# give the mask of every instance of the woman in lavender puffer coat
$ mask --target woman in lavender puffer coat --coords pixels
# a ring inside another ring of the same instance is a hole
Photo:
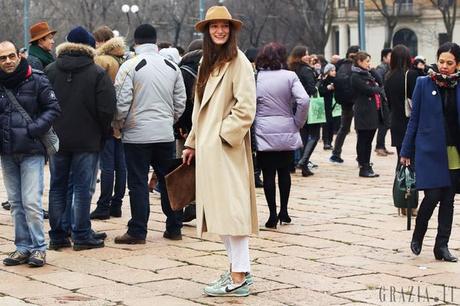
[[[276,43],[270,43],[261,49],[256,60],[257,78],[257,110],[254,124],[257,148],[257,159],[263,174],[265,196],[269,207],[270,216],[265,225],[268,228],[276,228],[278,221],[287,223],[291,222],[287,209],[291,184],[290,169],[293,159],[293,151],[303,146],[299,130],[305,123],[307,116],[309,101],[309,97],[296,74],[291,71],[286,70],[287,66],[286,62],[287,54],[285,47]],[[275,178],[277,172],[280,195],[280,213],[276,214],[276,203]]]

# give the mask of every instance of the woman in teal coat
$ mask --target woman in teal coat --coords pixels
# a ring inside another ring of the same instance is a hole
[[[417,189],[424,191],[424,198],[420,206],[411,243],[411,251],[418,256],[421,252],[423,239],[427,230],[429,221],[437,204],[439,203],[438,222],[438,230],[434,250],[435,259],[456,262],[457,258],[450,253],[448,245],[452,227],[454,203],[454,198],[460,176],[460,118],[459,114],[460,106],[460,89],[458,85],[459,75],[457,68],[460,62],[460,47],[454,43],[445,43],[437,51],[437,72],[431,71],[427,77],[419,77],[412,97],[413,107],[401,151],[401,163],[407,166],[411,164],[410,157],[415,155],[415,165],[417,180]]]

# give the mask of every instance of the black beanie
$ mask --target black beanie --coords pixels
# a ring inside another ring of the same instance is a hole
[[[139,26],[135,29],[134,36],[134,41],[137,45],[150,43],[151,44],[155,44],[157,39],[156,29],[151,25],[149,24],[143,24]]]

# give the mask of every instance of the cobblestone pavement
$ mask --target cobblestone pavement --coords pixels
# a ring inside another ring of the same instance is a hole
[[[151,195],[151,212],[147,245],[138,246],[114,245],[114,236],[125,232],[130,215],[128,197],[125,198],[122,218],[93,222],[93,229],[107,231],[106,248],[79,252],[71,250],[46,252],[48,263],[44,268],[33,269],[26,266],[8,267],[0,265],[0,305],[147,305],[348,305],[393,305],[410,304],[419,305],[460,304],[460,265],[436,261],[432,253],[437,218],[432,220],[421,255],[415,258],[409,250],[410,232],[405,230],[406,222],[392,205],[391,190],[396,156],[373,157],[375,171],[382,175],[378,179],[359,178],[354,149],[356,141],[354,132],[347,138],[343,156],[345,164],[335,165],[328,162],[330,151],[323,151],[321,142],[311,160],[319,165],[312,177],[304,178],[298,173],[293,175],[291,195],[289,206],[293,224],[278,226],[277,230],[265,230],[264,225],[268,212],[262,189],[257,189],[257,196],[261,234],[250,241],[254,285],[251,289],[252,295],[246,298],[212,298],[204,296],[202,291],[205,284],[215,279],[228,266],[224,248],[218,237],[208,236],[203,240],[196,239],[194,221],[184,227],[183,241],[169,241],[162,238],[165,218],[161,212],[158,196]],[[2,256],[13,250],[13,229],[9,212],[0,209],[0,252]],[[457,212],[450,247],[460,256],[460,217]],[[5,190],[1,189],[0,200],[6,200]],[[47,207],[48,188],[45,189],[45,203]]]

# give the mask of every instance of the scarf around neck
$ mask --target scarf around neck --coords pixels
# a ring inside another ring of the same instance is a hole
[[[428,74],[433,82],[435,82],[439,87],[444,88],[455,88],[460,78],[460,72],[457,72],[453,74],[449,75],[445,75],[438,72],[436,72],[432,69],[428,70]]]
[[[10,73],[5,73],[4,71],[0,71],[0,85],[5,87],[9,89],[13,89],[17,88],[18,85],[26,79],[32,74],[32,69],[29,65],[26,59],[22,58],[18,66],[14,72]]]
[[[52,54],[44,50],[37,45],[30,45],[29,51],[29,55],[31,55],[38,58],[42,63],[44,68],[48,65],[54,62],[54,58]]]

